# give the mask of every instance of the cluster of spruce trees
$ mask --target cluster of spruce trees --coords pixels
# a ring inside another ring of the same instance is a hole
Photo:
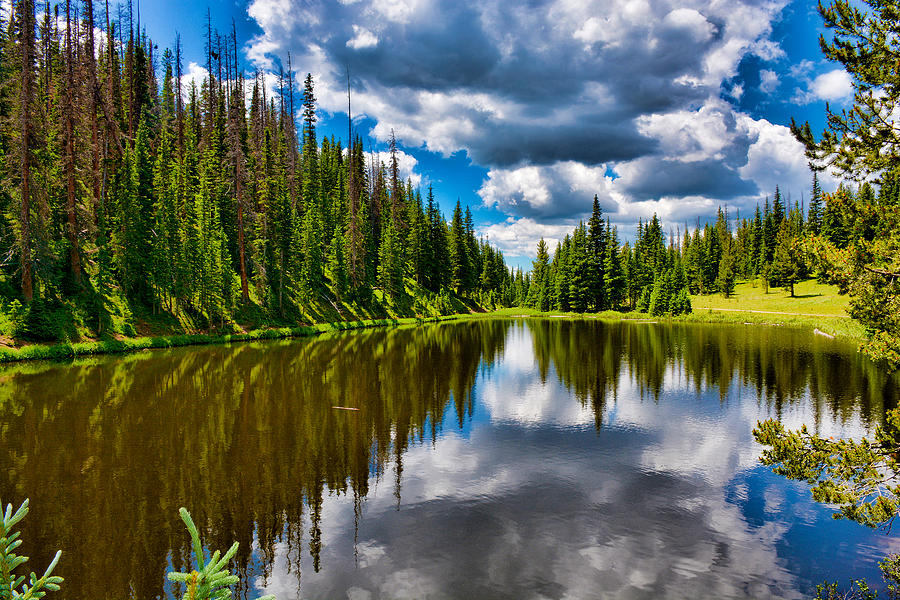
[[[660,222],[655,214],[647,224],[639,223],[633,246],[627,242],[620,247],[617,228],[604,221],[597,196],[593,200],[592,214],[587,224],[581,223],[559,243],[551,260],[545,240],[539,240],[532,272],[520,280],[517,274],[514,283],[515,296],[522,304],[539,310],[594,311],[635,309],[656,315],[689,313],[691,308],[682,256],[672,240],[668,245]]]
[[[457,206],[448,224],[429,189],[426,199],[400,176],[397,149],[392,139],[389,165],[368,157],[358,136],[348,149],[333,138],[317,140],[313,79],[308,75],[296,108],[302,109],[302,131],[296,131],[294,81],[290,60],[279,75],[277,92],[268,94],[261,74],[246,79],[239,63],[236,34],[220,35],[207,26],[207,79],[182,90],[181,42],[161,52],[132,22],[131,4],[113,20],[106,0],[102,23],[92,0],[38,5],[32,0],[15,0],[0,25],[0,164],[3,172],[0,196],[0,297],[6,309],[13,300],[29,305],[92,294],[99,298],[114,292],[149,311],[186,314],[208,323],[228,322],[240,307],[258,303],[270,315],[286,317],[305,302],[368,304],[376,288],[386,300],[407,295],[407,289],[439,301],[452,293],[498,304],[509,302],[512,278],[501,253],[476,237],[470,211]]]
[[[520,304],[542,310],[584,311],[633,310],[655,314],[680,314],[691,310],[689,295],[717,293],[732,294],[737,280],[758,280],[765,286],[790,288],[792,296],[794,283],[810,276],[826,277],[808,243],[812,236],[820,236],[840,248],[846,247],[850,240],[866,236],[866,231],[856,231],[853,206],[867,206],[874,203],[875,193],[871,185],[865,182],[856,193],[844,185],[831,195],[822,192],[815,172],[808,210],[795,201],[789,208],[777,186],[772,201],[767,197],[761,209],[758,204],[753,217],[730,219],[727,210],[719,209],[715,222],[695,227],[692,233],[686,225],[683,235],[671,231],[667,237],[656,215],[646,224],[638,222],[635,242],[619,245],[617,229],[604,222],[596,195],[588,224],[581,223],[558,244],[551,260],[546,241],[540,239],[532,272],[523,276],[516,274],[513,284],[514,299]],[[900,179],[889,176],[879,190],[879,203],[889,202],[882,197],[900,197]]]
[[[786,202],[777,187],[771,203],[767,197],[762,209],[757,205],[753,218],[737,218],[733,232],[727,213],[720,208],[716,222],[694,230],[692,235],[685,234],[681,248],[689,289],[694,294],[719,292],[730,296],[738,279],[748,280],[759,279],[764,285],[789,288],[792,296],[795,282],[814,276],[822,280],[830,280],[811,245],[816,236],[840,248],[846,248],[852,240],[872,238],[872,231],[867,231],[867,220],[855,218],[861,207],[893,204],[900,195],[900,180],[892,173],[886,174],[877,195],[869,182],[864,183],[855,191],[843,184],[833,193],[823,193],[814,171],[809,206]]]
[[[763,209],[756,205],[754,217],[741,219],[738,214],[733,231],[727,210],[719,209],[715,223],[707,223],[702,229],[698,226],[691,235],[686,228],[681,248],[689,290],[695,294],[722,293],[727,296],[731,294],[738,279],[749,280],[759,278],[765,286],[786,287],[807,276],[809,272],[800,244],[806,231],[821,221],[823,197],[815,173],[808,225],[803,210],[797,202],[789,211],[777,185],[772,201],[766,198]]]

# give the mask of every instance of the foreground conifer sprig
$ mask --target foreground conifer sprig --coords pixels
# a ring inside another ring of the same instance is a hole
[[[186,589],[182,600],[228,600],[232,595],[230,587],[238,582],[239,578],[231,573],[226,567],[237,551],[240,544],[236,541],[222,557],[219,550],[215,550],[207,563],[200,539],[198,531],[187,509],[182,507],[179,512],[191,536],[196,565],[194,570],[189,573],[181,573],[175,572],[167,574],[170,581],[184,584]],[[269,595],[258,598],[258,600],[275,600],[275,596]]]
[[[57,591],[64,578],[51,575],[61,555],[61,551],[57,551],[49,566],[40,578],[33,572],[28,576],[27,584],[25,575],[16,575],[15,570],[28,561],[28,557],[16,555],[15,551],[22,543],[18,531],[14,531],[15,526],[28,514],[28,499],[26,499],[14,514],[12,510],[12,504],[8,504],[3,515],[0,533],[0,600],[27,600],[44,598],[47,591]]]

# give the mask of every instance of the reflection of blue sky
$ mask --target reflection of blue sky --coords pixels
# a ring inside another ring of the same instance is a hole
[[[402,500],[397,506],[393,466],[370,485],[355,545],[353,498],[330,494],[324,503],[322,570],[315,574],[306,549],[302,555],[302,597],[355,599],[420,597],[563,598],[802,597],[825,577],[845,582],[852,576],[877,580],[876,559],[900,548],[897,538],[831,519],[828,508],[812,503],[807,487],[775,476],[756,462],[759,451],[750,433],[756,421],[769,415],[752,388],[734,384],[723,403],[718,388],[697,390],[672,367],[658,399],[643,397],[627,373],[620,380],[616,400],[608,399],[603,429],[595,431],[593,413],[570,396],[552,370],[541,383],[527,326],[511,327],[503,358],[476,383],[473,415],[460,430],[453,410],[447,412],[437,441],[414,445],[403,455]],[[281,544],[273,571],[262,587],[282,599],[297,597],[297,578],[287,567],[288,548]],[[861,435],[867,431],[858,417],[842,423],[820,414],[820,431],[829,435]],[[784,417],[791,424],[812,420],[810,402],[791,404]]]

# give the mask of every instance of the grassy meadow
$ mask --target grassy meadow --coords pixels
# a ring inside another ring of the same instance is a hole
[[[839,317],[848,318],[849,297],[838,293],[838,287],[819,283],[813,279],[795,284],[795,297],[791,297],[788,288],[766,288],[758,281],[737,283],[733,296],[726,298],[721,294],[691,296],[692,309],[696,312],[706,310],[731,312],[738,311],[759,311],[785,313],[793,315]]]

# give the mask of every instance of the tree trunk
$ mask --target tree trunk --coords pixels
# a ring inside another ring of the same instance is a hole
[[[85,0],[87,11],[86,18],[87,22],[88,48],[86,59],[88,70],[89,100],[88,107],[91,130],[91,169],[93,189],[93,199],[95,214],[101,193],[100,152],[98,116],[99,90],[96,70],[94,28],[93,0]]]
[[[71,28],[70,0],[66,0],[66,54],[67,70],[65,112],[65,166],[67,186],[67,200],[66,204],[67,220],[66,231],[69,243],[70,264],[75,281],[79,284],[81,283],[81,266],[78,246],[75,189],[75,146],[73,97],[74,93],[74,81]],[[92,55],[89,60],[93,61]]]
[[[33,270],[30,223],[31,183],[32,109],[33,82],[34,74],[33,68],[34,34],[34,9],[33,0],[22,0],[19,5],[21,13],[20,41],[22,62],[21,61],[20,115],[21,139],[20,143],[21,191],[20,216],[20,260],[22,275],[22,290],[25,301],[30,302],[33,297]]]
[[[238,162],[238,167],[236,170],[236,191],[237,213],[238,238],[239,254],[239,266],[241,281],[242,298],[244,302],[249,302],[249,293],[247,277],[245,251],[244,228],[243,193],[242,179],[243,175],[240,165],[241,161],[239,157]]]

